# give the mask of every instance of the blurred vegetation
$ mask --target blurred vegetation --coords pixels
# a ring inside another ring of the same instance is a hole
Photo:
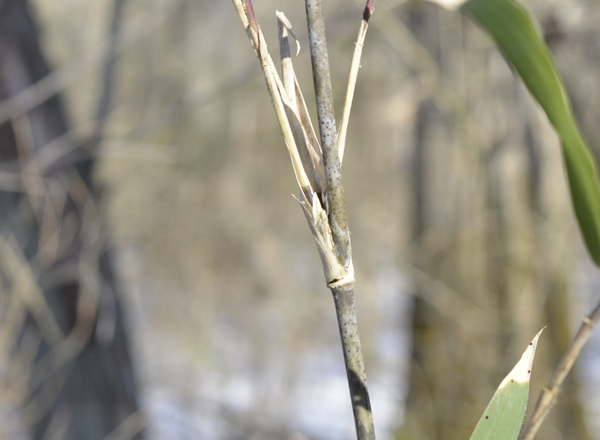
[[[345,388],[337,388],[341,408],[326,406],[334,377],[345,377],[332,301],[324,285],[320,262],[299,205],[291,196],[296,186],[257,61],[230,1],[130,0],[123,21],[125,39],[120,50],[114,101],[96,164],[119,277],[125,287],[134,355],[151,438],[337,439],[352,436],[353,425]],[[467,439],[495,389],[539,328],[549,325],[538,346],[530,399],[534,399],[567,345],[579,320],[579,301],[595,302],[581,293],[580,275],[589,269],[569,199],[558,140],[540,111],[513,75],[489,38],[466,18],[422,1],[377,0],[363,56],[344,159],[345,196],[353,242],[357,306],[379,439]],[[75,139],[86,139],[94,116],[102,65],[100,46],[105,39],[111,1],[35,0],[33,12],[41,29],[43,48],[57,70],[82,66],[62,91]],[[600,4],[587,0],[525,1],[539,19],[573,99],[574,111],[596,154],[600,153],[598,81]],[[363,1],[324,1],[333,85],[339,114]],[[589,438],[577,378],[569,382],[539,438]],[[255,11],[272,49],[277,47],[275,9],[284,9],[305,49],[307,41],[303,2],[264,1],[255,3]],[[309,53],[305,50],[293,61],[309,105],[313,107]],[[2,407],[11,401],[0,393]],[[412,335],[412,349],[404,341]]]

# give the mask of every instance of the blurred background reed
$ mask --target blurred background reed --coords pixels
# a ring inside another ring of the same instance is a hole
[[[249,439],[332,440],[352,438],[354,430],[334,310],[313,241],[297,202],[291,196],[297,189],[256,57],[230,1],[198,0],[0,0],[0,214],[0,439]],[[534,368],[531,400],[535,400],[586,311],[597,301],[600,279],[582,245],[569,199],[558,141],[544,117],[485,34],[463,16],[422,1],[378,0],[364,51],[344,160],[345,195],[354,250],[358,315],[377,432],[380,439],[450,440],[467,439],[497,385],[516,361],[534,334],[546,324]],[[600,4],[589,0],[527,0],[540,24],[573,99],[574,111],[591,146],[599,153]],[[546,439],[599,439],[600,339],[589,345],[539,437]],[[364,4],[358,1],[328,0],[324,2],[333,84],[339,118],[352,50]],[[262,1],[253,6],[273,55],[277,54],[275,9],[284,10],[304,48],[293,62],[307,101],[314,106],[303,2]],[[16,94],[52,73],[52,77],[25,97]]]

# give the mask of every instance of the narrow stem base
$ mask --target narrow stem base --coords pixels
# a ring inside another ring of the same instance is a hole
[[[354,417],[358,440],[375,440],[375,434],[372,414],[366,378],[364,363],[358,329],[354,296],[354,285],[331,288],[336,310],[348,380]]]

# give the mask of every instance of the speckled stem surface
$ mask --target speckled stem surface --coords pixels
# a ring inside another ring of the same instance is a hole
[[[337,316],[346,368],[357,435],[357,440],[375,440],[375,433],[369,395],[367,385],[364,363],[358,329],[354,296],[354,286],[347,285],[337,288],[331,288],[336,309]]]
[[[325,29],[320,0],[305,0],[306,8],[316,102],[321,142],[323,153],[324,164],[327,180],[327,208],[330,225],[339,259],[344,267],[348,268],[351,263],[351,254],[350,237],[347,223],[339,156],[337,145],[337,131],[335,117]]]

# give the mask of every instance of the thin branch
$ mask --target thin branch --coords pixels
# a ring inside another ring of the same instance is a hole
[[[344,106],[342,119],[337,140],[337,145],[340,163],[341,164],[343,160],[347,130],[351,108],[359,70],[361,57],[368,26],[368,21],[374,10],[374,0],[368,0],[363,13],[363,18],[361,22],[355,47],[352,58]]]
[[[105,55],[106,62],[104,67],[102,81],[96,114],[96,121],[92,141],[94,148],[103,136],[106,120],[110,111],[111,107],[116,71],[117,57],[117,53],[122,27],[122,22],[124,7],[127,0],[114,0],[113,10],[111,18],[107,51]]]
[[[320,0],[305,0],[311,56],[320,135],[327,181],[326,196],[327,211],[337,253],[340,263],[352,272],[351,268],[352,264],[350,236],[347,221],[342,181],[341,168],[337,144],[337,134],[334,110],[325,28]]]
[[[539,429],[542,423],[556,399],[564,381],[580,354],[583,347],[591,335],[595,326],[600,319],[600,301],[590,314],[584,318],[582,323],[570,346],[558,365],[550,381],[544,388],[541,393],[533,413],[529,421],[520,438],[522,440],[533,440]]]
[[[31,314],[36,324],[41,330],[43,337],[51,344],[56,344],[65,337],[63,332],[41,290],[37,282],[38,275],[27,261],[15,238],[8,230],[2,229],[0,232],[0,264],[4,269],[12,285],[9,292],[11,295],[18,296]]]
[[[342,163],[344,154],[348,123],[358,74],[360,67],[360,61],[368,24],[365,20],[362,20],[360,27],[358,36],[352,58],[346,94],[343,112],[337,141],[337,145],[340,163]]]

